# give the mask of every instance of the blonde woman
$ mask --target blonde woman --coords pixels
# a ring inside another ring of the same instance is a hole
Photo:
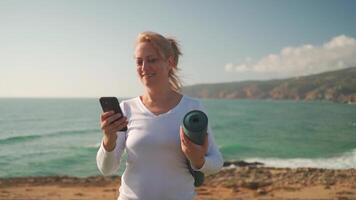
[[[131,200],[135,199],[148,200],[170,199],[175,200],[192,200],[195,196],[194,179],[188,168],[187,159],[194,170],[209,174],[218,172],[223,164],[223,159],[215,143],[212,131],[208,127],[208,132],[204,145],[197,145],[191,142],[184,134],[180,126],[185,114],[192,110],[204,110],[201,103],[197,100],[184,95],[180,93],[181,84],[177,72],[178,59],[181,54],[178,44],[174,39],[167,38],[157,33],[149,32],[143,32],[138,35],[135,51],[136,66],[137,74],[145,89],[142,95],[119,103],[125,117],[109,112],[101,113],[101,127],[103,134],[102,142],[97,154],[97,165],[102,174],[107,175],[113,174],[118,170],[121,156],[123,151],[127,152],[126,168],[122,176],[121,181],[119,200]],[[119,130],[128,125],[128,130],[124,132]]]

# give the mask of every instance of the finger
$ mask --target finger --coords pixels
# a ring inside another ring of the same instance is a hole
[[[112,128],[117,126],[125,122],[127,119],[126,117],[122,117],[118,119],[116,119],[116,121],[109,123],[109,120],[107,120],[107,128],[112,129]]]
[[[120,118],[111,124],[113,127],[116,127],[121,125],[122,124],[126,123],[127,125],[128,122],[126,117],[121,117],[123,118]]]
[[[183,139],[182,138],[181,142],[186,148],[187,146],[187,144],[185,140]]]
[[[105,121],[101,122],[101,128],[102,130],[106,129],[108,125],[108,121],[107,120],[103,120]]]
[[[115,124],[114,124],[110,127],[110,131],[115,132],[116,132],[123,129],[124,127],[128,125],[128,121],[124,121],[120,123],[117,123],[117,125],[115,121]]]
[[[190,140],[185,134],[183,137],[183,142],[188,149],[190,150],[194,150],[195,148],[195,144],[192,142]]]
[[[181,126],[180,129],[180,137],[181,143],[185,144],[183,143],[185,143],[184,137],[185,139],[185,135],[183,130]]]
[[[180,136],[182,139],[182,136],[184,133],[183,129],[180,125]]]
[[[192,148],[192,146],[197,145],[195,144],[190,140],[188,136],[184,134],[183,139],[189,148]]]
[[[187,145],[187,140],[185,135],[182,131],[180,134],[181,142],[185,145]]]
[[[180,126],[180,133],[183,133],[184,135],[184,131],[182,126]]]
[[[184,153],[187,153],[189,151],[188,148],[186,141],[185,139],[184,141],[184,133],[182,132],[180,132],[181,147],[181,148]]]
[[[103,121],[110,116],[114,114],[114,111],[109,111],[107,112],[101,113],[101,121]]]
[[[113,114],[112,118],[109,118],[105,120],[101,123],[101,129],[103,130],[109,128],[110,130],[110,127],[109,127],[112,123],[111,119],[112,120],[115,120],[116,116],[115,118]],[[126,119],[125,117],[124,120]]]
[[[191,145],[191,142],[189,138],[185,135],[184,134],[183,139],[187,145]]]
[[[184,133],[183,132],[182,127],[180,127],[180,140],[182,141]]]
[[[180,127],[180,133],[181,139],[185,141],[186,142],[187,141],[191,141],[189,139],[184,132],[184,131],[182,127]]]
[[[108,118],[107,119],[108,123],[110,124],[115,121],[122,117],[123,116],[119,113],[116,113],[118,114],[115,114],[111,116]]]

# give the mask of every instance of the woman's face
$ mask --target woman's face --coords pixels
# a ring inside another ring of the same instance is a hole
[[[135,51],[135,55],[137,71],[139,77],[142,83],[147,87],[161,86],[163,84],[169,84],[169,80],[168,76],[171,67],[168,61],[160,57],[158,53],[152,45],[148,42],[142,42],[144,43],[139,43],[136,47]]]

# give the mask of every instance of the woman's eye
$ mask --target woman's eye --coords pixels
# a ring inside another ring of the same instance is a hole
[[[143,60],[137,60],[136,63],[137,66],[142,66],[143,62]]]
[[[157,58],[154,58],[146,60],[150,63],[155,63],[157,60]]]
[[[136,65],[138,66],[142,66],[144,62],[151,64],[153,64],[157,62],[158,60],[158,58],[149,58],[145,60],[141,59],[143,60],[139,59],[141,60],[136,60]]]

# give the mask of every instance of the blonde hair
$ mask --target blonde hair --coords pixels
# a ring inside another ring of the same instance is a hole
[[[180,91],[182,86],[182,83],[179,76],[178,77],[178,72],[179,70],[177,66],[178,65],[179,57],[182,54],[180,50],[178,42],[173,38],[167,37],[165,37],[157,33],[153,32],[143,32],[139,34],[137,38],[136,45],[140,43],[147,42],[149,42],[156,50],[161,58],[166,59],[170,57],[174,58],[173,59],[174,65],[172,69],[169,73],[169,82],[171,86],[172,89],[176,91]]]

